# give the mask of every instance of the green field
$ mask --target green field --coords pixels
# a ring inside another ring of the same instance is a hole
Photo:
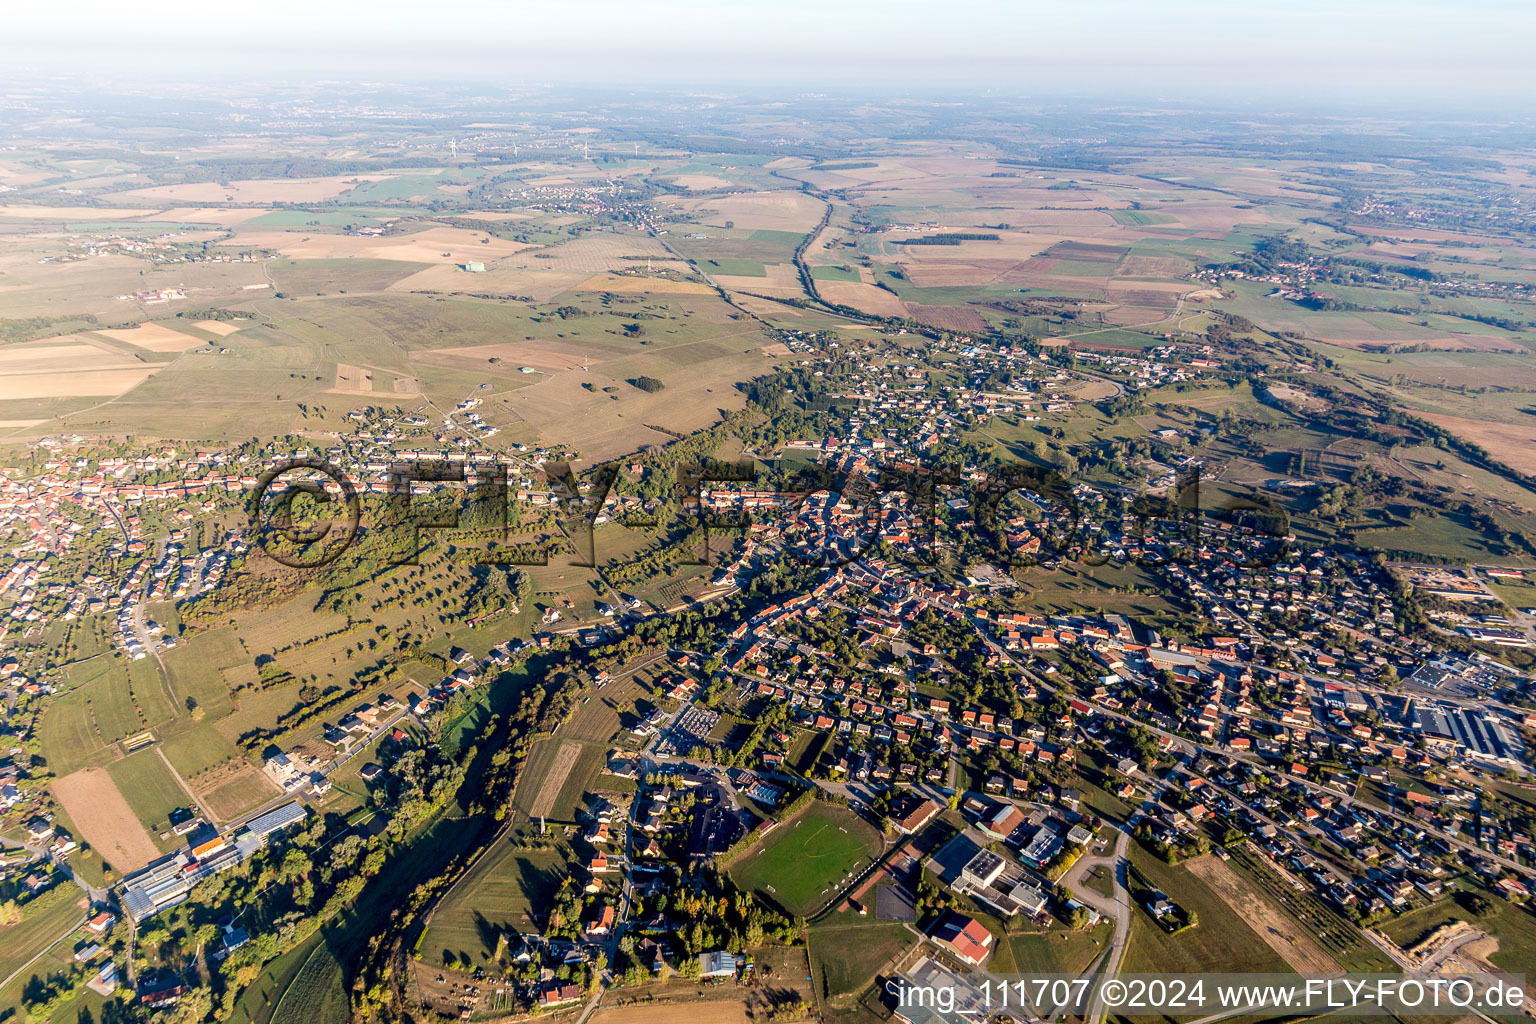
[[[531,748],[524,770],[520,773],[513,798],[514,805],[519,813],[528,817],[537,817],[542,810],[548,818],[557,821],[571,821],[586,792],[605,762],[607,746],[568,738],[558,735],[540,741]],[[547,803],[541,799],[551,772],[558,769],[561,749],[572,742],[581,748],[555,792],[553,800]]]
[[[1145,226],[1170,224],[1175,222],[1175,218],[1169,214],[1153,211],[1131,210],[1110,210],[1110,215],[1117,223],[1123,226]]]
[[[433,964],[450,960],[470,961],[480,966],[493,954],[499,933],[537,933],[542,926],[535,916],[547,908],[561,881],[570,875],[573,854],[564,844],[550,850],[521,848],[515,835],[488,851],[436,910],[419,948],[422,959]]]
[[[350,1008],[343,982],[342,968],[328,945],[322,941],[315,946],[282,996],[272,1014],[272,1024],[346,1024],[350,1017]]]
[[[57,891],[51,889],[39,897],[35,905],[23,908],[23,918],[18,924],[0,928],[0,979],[8,977],[61,936],[70,925],[83,919],[85,911],[79,904],[84,895],[68,880],[58,883]]]
[[[817,801],[791,821],[780,825],[774,832],[735,863],[729,872],[738,885],[764,895],[795,915],[809,915],[823,905],[846,876],[856,874],[880,851],[880,838],[874,829],[849,810]]]
[[[189,807],[192,802],[161,759],[158,751],[152,747],[112,763],[106,769],[123,796],[153,838],[170,829],[170,815],[175,810]]]
[[[813,280],[827,281],[857,282],[861,280],[860,276],[856,268],[840,266],[816,266],[809,269]]]
[[[1506,901],[1496,895],[1479,890],[1496,907],[1488,918],[1475,918],[1453,898],[1411,911],[1381,925],[1380,930],[1400,945],[1410,947],[1426,938],[1438,928],[1456,921],[1465,921],[1499,940],[1499,949],[1487,958],[1496,966],[1508,971],[1527,972],[1536,960],[1536,915],[1529,909]]]
[[[858,1017],[860,999],[872,985],[878,972],[889,962],[909,949],[919,940],[903,923],[879,921],[872,917],[860,918],[850,914],[834,914],[809,929],[809,946],[813,981],[821,1007],[829,1019],[845,1016]]]
[[[1075,930],[1058,927],[1044,933],[1027,933],[1006,937],[1015,961],[1015,970],[1026,973],[1053,973],[1076,974],[1084,970],[1093,959],[1103,952],[1113,935],[1113,925],[1106,921],[1091,929]]]
[[[1184,909],[1198,914],[1199,925],[1171,935],[1163,931],[1139,905],[1133,909],[1131,934],[1123,967],[1128,973],[1165,971],[1171,964],[1186,972],[1269,973],[1292,973],[1288,964],[1249,926],[1234,915],[1224,901],[1184,867],[1169,866],[1133,842],[1132,861],[1150,881]]]

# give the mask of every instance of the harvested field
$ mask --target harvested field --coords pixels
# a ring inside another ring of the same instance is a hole
[[[547,817],[554,808],[558,796],[565,783],[567,777],[576,763],[582,751],[581,743],[574,742],[566,742],[561,745],[530,806],[530,813],[536,817]]]
[[[1479,351],[1517,353],[1522,354],[1529,350],[1513,340],[1488,335],[1458,334],[1453,333],[1435,337],[1387,337],[1365,338],[1354,336],[1352,332],[1323,331],[1315,335],[1316,340],[1341,347],[1364,350],[1386,350],[1393,346],[1423,346],[1431,349],[1447,351]]]
[[[1115,272],[1116,277],[1151,278],[1175,278],[1182,274],[1188,265],[1187,261],[1172,257],[1159,257],[1140,255],[1131,255],[1123,260]]]
[[[540,266],[489,267],[484,273],[468,274],[450,263],[426,268],[389,284],[387,291],[448,292],[525,297],[537,301],[546,301],[578,284],[590,276],[590,272],[578,270],[555,270]],[[683,264],[673,264],[682,270]]]
[[[692,199],[669,200],[681,209],[697,212],[704,224],[721,228],[728,219],[740,229],[808,232],[817,224],[824,209],[822,202],[797,190],[787,189],[782,191]]]
[[[973,287],[993,283],[1006,274],[1028,261],[975,259],[964,261],[927,260],[902,264],[903,268],[912,284],[918,287]]]
[[[213,224],[222,227],[230,228],[257,217],[265,215],[270,211],[259,208],[234,209],[202,207],[180,207],[159,212],[154,215],[153,220],[193,224]]]
[[[702,190],[724,188],[732,184],[729,180],[706,174],[683,174],[675,176],[672,180],[680,186],[693,190]]]
[[[746,1024],[749,1020],[744,1002],[740,1000],[675,1003],[662,1002],[601,1010],[590,1019],[590,1024],[671,1024],[685,1018],[692,1024]]]
[[[983,332],[987,330],[987,323],[974,308],[967,306],[945,305],[924,305],[913,303],[904,303],[905,308],[908,314],[921,323],[948,331]]]
[[[1441,414],[1414,411],[1410,414],[1425,419],[1483,447],[1512,468],[1525,473],[1536,474],[1536,425],[1501,423],[1469,419]]]
[[[111,369],[142,366],[140,362],[129,356],[77,340],[66,342],[56,339],[51,341],[7,346],[0,350],[0,375],[65,373],[77,370],[84,366],[96,369]]]
[[[198,321],[193,325],[198,328],[223,337],[237,332],[247,325],[247,321],[242,320],[238,321],[204,320]]]
[[[336,371],[334,387],[330,389],[332,393],[371,393],[373,389],[373,372],[367,368],[338,363]]]
[[[120,193],[121,197],[148,201],[192,204],[230,202],[266,204],[279,202],[300,203],[329,199],[349,190],[364,181],[380,180],[384,177],[377,174],[307,178],[258,179],[225,183],[211,182],[158,186]]]
[[[130,208],[105,208],[78,206],[57,207],[20,205],[0,205],[0,218],[23,218],[76,221],[114,219],[131,219],[156,213],[154,209]]]
[[[206,340],[190,336],[160,323],[144,323],[135,328],[128,329],[100,330],[93,332],[107,338],[129,344],[152,352],[163,353],[167,352],[176,353],[210,345]]]
[[[1117,263],[1130,251],[1127,247],[1070,241],[1062,241],[1046,250],[1046,255],[1051,258],[1072,262]]]
[[[1190,871],[1203,881],[1278,954],[1300,974],[1328,974],[1342,971],[1342,967],[1307,934],[1299,923],[1267,901],[1225,863],[1210,854],[1187,861]]]
[[[829,302],[854,308],[873,315],[889,317],[903,318],[909,315],[907,307],[895,294],[872,285],[850,282],[817,282],[817,291]]]
[[[500,360],[499,372],[518,376],[517,367],[527,365],[547,372],[581,368],[584,359],[593,367],[605,361],[601,356],[593,357],[589,347],[573,342],[553,340],[534,340],[425,351],[412,353],[412,361],[425,365],[470,372],[486,373],[491,369],[490,359]]]
[[[114,397],[127,392],[150,376],[158,367],[151,366],[138,369],[92,370],[66,373],[26,375],[13,377],[0,375],[0,400],[81,397]]]
[[[630,256],[648,257],[657,263],[677,269],[685,269],[658,240],[644,236],[590,235],[542,248],[526,249],[507,261],[504,265],[558,271],[582,271],[587,275],[635,268],[635,261],[623,257]]]
[[[506,258],[532,247],[462,228],[438,227],[408,235],[390,236],[359,236],[268,230],[242,232],[219,245],[227,247],[272,249],[294,259],[364,258],[433,264],[455,264],[473,261],[488,262]]]
[[[1171,310],[1177,306],[1179,296],[1177,292],[1151,288],[1143,289],[1121,289],[1111,288],[1107,294],[1110,300],[1126,305],[1166,309]]]
[[[85,768],[58,779],[52,785],[52,792],[81,832],[83,838],[120,874],[143,866],[159,856],[160,852],[107,772],[98,768]]]
[[[744,291],[772,297],[803,297],[804,293],[796,268],[791,263],[768,263],[764,265],[765,273],[763,277],[717,274],[711,275],[714,281],[722,287],[735,291]]]
[[[619,275],[611,273],[599,273],[575,286],[573,290],[620,293],[713,294],[713,290],[703,283],[694,281],[677,281],[664,278]]]
[[[37,344],[11,345],[0,351],[0,399],[19,399],[114,396],[124,393],[160,368],[160,364],[146,364],[129,356],[90,344],[54,341]]]

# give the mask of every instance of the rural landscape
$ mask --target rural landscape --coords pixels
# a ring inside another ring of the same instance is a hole
[[[116,94],[40,81],[10,83],[0,115],[0,1020],[0,1024],[420,1024],[554,1019],[572,1024],[1355,1020],[1367,1014],[1269,1003],[1174,1013],[1065,1000],[1057,987],[999,1006],[992,979],[1234,975],[1498,979],[1525,1002],[1438,1016],[1513,1023],[1536,993],[1536,311],[1536,122],[1031,99],[648,91],[313,84]],[[1435,1016],[1386,1002],[1370,1012],[1408,1024]]]

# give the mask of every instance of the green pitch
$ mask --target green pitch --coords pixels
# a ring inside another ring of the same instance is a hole
[[[731,869],[732,878],[742,887],[762,893],[794,915],[807,915],[821,908],[853,875],[857,875],[880,851],[880,838],[873,828],[848,809],[817,802],[793,820],[778,827],[756,849],[745,854]]]

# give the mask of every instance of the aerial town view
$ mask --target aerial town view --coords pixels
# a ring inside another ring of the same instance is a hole
[[[591,0],[536,14],[476,0],[428,15],[404,0],[344,12],[282,0],[269,12],[213,11],[179,2],[21,12],[0,41],[0,978],[0,1024],[502,1024],[781,1024],[1498,1022],[1536,1017],[1536,92],[1528,51],[1536,12],[1491,1],[1459,10],[1362,0],[1246,15],[1196,0],[1039,11],[1024,3],[789,5],[780,14]]]

